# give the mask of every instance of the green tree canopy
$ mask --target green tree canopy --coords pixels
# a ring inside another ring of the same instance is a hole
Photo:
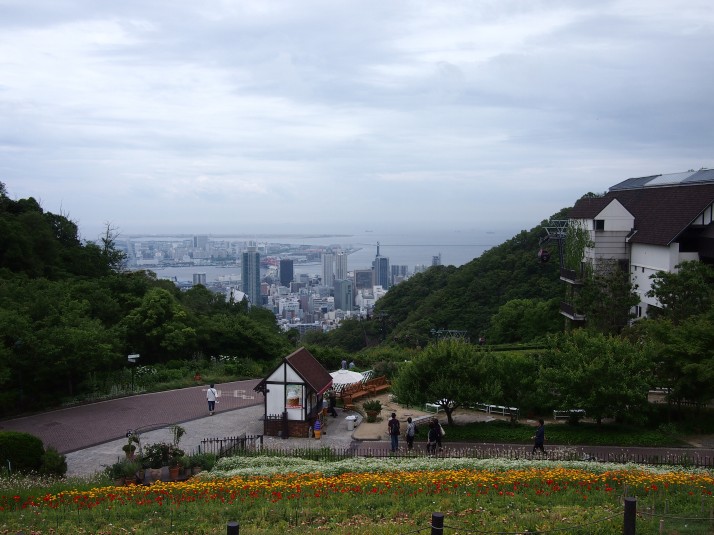
[[[480,358],[482,354],[477,347],[459,338],[444,338],[427,346],[409,362],[403,364],[393,382],[393,390],[400,402],[408,405],[422,406],[426,403],[434,403],[440,405],[446,413],[449,423],[453,423],[453,411],[464,404],[478,401],[483,398],[487,380]]]
[[[646,295],[656,298],[662,307],[660,315],[669,319],[674,323],[679,323],[687,318],[708,312],[714,305],[714,267],[697,261],[689,261],[676,265],[678,272],[659,272],[651,276],[652,282],[651,288]]]
[[[553,299],[546,301],[538,299],[514,299],[500,306],[497,312],[491,319],[491,324],[487,337],[489,343],[497,344],[502,343],[513,343],[528,342],[545,338],[549,334],[560,332],[563,326],[562,317],[559,313],[559,299]]]
[[[709,402],[714,394],[712,387],[714,383],[714,309],[707,313],[675,323],[666,318],[650,319],[638,322],[632,330],[635,334],[632,338],[638,340],[647,340],[655,350],[653,359],[655,367],[653,382],[655,387],[667,389],[669,403],[693,402],[703,405]]]
[[[576,308],[584,312],[587,320],[586,325],[589,330],[615,335],[620,333],[629,323],[634,318],[633,307],[639,303],[640,299],[633,286],[628,272],[620,267],[616,261],[601,262],[600,267],[590,276],[585,278],[583,286],[577,294],[576,303]]]
[[[551,337],[548,349],[541,354],[539,377],[541,395],[551,398],[551,405],[558,410],[583,409],[600,424],[603,418],[627,415],[633,417],[643,413],[652,379],[652,365],[651,356],[643,345],[633,344],[623,339],[583,330]]]

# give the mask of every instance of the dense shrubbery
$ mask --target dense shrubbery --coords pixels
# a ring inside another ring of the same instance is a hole
[[[60,477],[65,475],[67,471],[67,464],[65,456],[61,454],[53,447],[48,447],[42,456],[40,471],[41,474],[49,476],[56,476]]]
[[[0,458],[5,468],[7,468],[12,472],[29,472],[33,471],[38,472],[42,466],[43,456],[45,452],[42,441],[38,438],[27,433],[8,431],[0,431]]]

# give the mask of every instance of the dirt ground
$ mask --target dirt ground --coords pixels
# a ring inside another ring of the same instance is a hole
[[[438,412],[423,410],[416,408],[403,406],[392,400],[392,396],[388,392],[370,399],[379,399],[382,404],[382,410],[377,422],[369,423],[365,418],[355,430],[353,437],[358,440],[385,440],[389,438],[387,432],[387,424],[392,412],[396,413],[398,420],[404,425],[408,417],[418,420],[436,416],[443,425],[447,422],[446,414],[442,411]],[[495,416],[481,411],[459,408],[454,411],[452,415],[455,422],[460,423],[466,423],[482,421],[491,421],[495,419],[508,419],[499,415]],[[534,421],[520,419],[522,423],[531,423],[535,425]],[[360,402],[356,402],[357,407],[360,407]]]

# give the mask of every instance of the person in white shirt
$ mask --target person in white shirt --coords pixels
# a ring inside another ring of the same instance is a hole
[[[217,401],[218,396],[217,391],[214,387],[214,384],[210,384],[210,386],[207,390],[207,399],[208,405],[209,415],[213,415],[215,410],[215,405]]]

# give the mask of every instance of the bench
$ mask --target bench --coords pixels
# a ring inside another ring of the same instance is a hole
[[[443,409],[442,408],[440,404],[430,403],[426,403],[425,406],[425,411],[430,412],[432,411],[438,414],[438,412]]]
[[[488,414],[498,414],[506,416],[513,416],[518,419],[519,413],[519,409],[515,407],[509,407],[497,405],[488,405]]]
[[[366,396],[371,395],[371,391],[365,389],[362,382],[358,382],[344,387],[340,393],[340,397],[344,410],[354,410],[354,402]]]
[[[344,410],[354,410],[354,402],[365,397],[373,396],[383,391],[390,389],[391,385],[385,376],[381,376],[376,378],[354,383],[343,387],[339,394]]]
[[[364,389],[371,391],[373,396],[383,391],[385,391],[391,388],[391,385],[385,376],[381,376],[363,382]]]
[[[582,409],[571,409],[567,410],[553,410],[553,416],[554,420],[561,419],[569,419],[574,417],[577,418],[584,418],[586,415],[586,411]]]

